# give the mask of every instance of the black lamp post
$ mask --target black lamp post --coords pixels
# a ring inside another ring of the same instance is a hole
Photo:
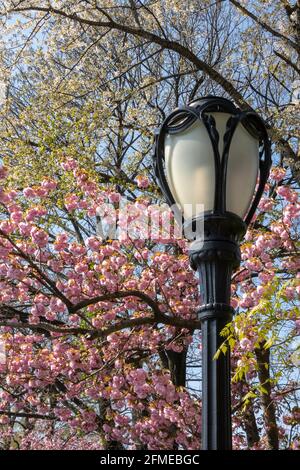
[[[202,304],[198,312],[202,333],[202,450],[231,450],[231,402],[230,379],[230,351],[214,360],[215,354],[222,342],[220,333],[224,327],[232,318],[234,311],[230,304],[231,273],[240,263],[240,253],[239,244],[253,216],[263,192],[268,177],[271,164],[270,143],[264,123],[256,113],[248,111],[243,112],[225,98],[209,96],[192,101],[188,106],[176,109],[166,118],[156,136],[154,162],[156,175],[160,186],[177,219],[184,222],[186,228],[194,230],[197,220],[203,219],[203,233],[196,234],[196,239],[201,236],[203,242],[190,251],[191,267],[199,272],[200,282],[200,291]],[[203,204],[205,209],[199,212],[197,204]]]

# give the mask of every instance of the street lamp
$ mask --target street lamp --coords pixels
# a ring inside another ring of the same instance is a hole
[[[239,244],[253,216],[263,192],[268,177],[271,164],[270,143],[264,123],[254,111],[242,111],[226,98],[208,96],[193,101],[187,106],[176,109],[166,118],[156,136],[155,144],[154,165],[156,176],[161,189],[176,218],[183,221],[185,227],[190,229],[197,226],[196,222],[202,219],[203,234],[196,232],[196,239],[202,236],[202,243],[190,250],[190,260],[192,268],[198,271],[200,280],[200,292],[202,304],[197,314],[201,321],[202,341],[202,449],[206,450],[231,449],[231,402],[230,379],[230,348],[215,361],[214,356],[223,341],[220,334],[225,325],[231,321],[234,311],[230,304],[231,274],[240,264],[240,251]],[[204,210],[199,211],[199,204],[204,204]]]

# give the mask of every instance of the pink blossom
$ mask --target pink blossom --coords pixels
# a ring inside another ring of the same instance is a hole
[[[15,211],[17,212],[12,212],[10,217],[12,221],[13,222],[18,224],[19,223],[20,223],[23,217],[23,215],[21,211]]]
[[[286,174],[286,170],[283,168],[275,167],[274,169],[273,167],[270,173],[270,178],[271,178],[275,181],[279,182],[280,181],[284,178]]]
[[[262,265],[261,261],[257,258],[250,258],[245,262],[245,266],[251,271],[256,271],[256,272],[261,270],[262,269]]]
[[[67,158],[65,162],[61,163],[62,168],[66,171],[70,171],[75,169],[78,166],[76,161],[74,159],[70,158]]]
[[[254,304],[253,299],[251,296],[251,295],[245,293],[242,298],[239,302],[239,306],[243,308],[249,308],[253,307]]]
[[[80,317],[76,314],[71,315],[69,316],[69,320],[72,324],[76,325],[74,324],[78,325],[80,321]]]
[[[25,196],[27,198],[32,198],[36,197],[36,192],[30,187],[28,187],[23,190],[24,197]]]
[[[86,171],[81,168],[76,168],[73,173],[79,183],[83,183],[88,181],[88,175]]]
[[[86,244],[88,247],[89,248],[94,251],[99,251],[100,247],[101,247],[101,243],[98,237],[90,237],[86,239]]]
[[[2,263],[1,265],[0,263],[0,276],[6,276],[7,274],[8,269],[6,265],[7,264]]]
[[[251,351],[253,347],[252,341],[247,338],[243,338],[240,342],[239,344],[240,344],[241,349],[245,350],[246,351]]]
[[[72,242],[69,246],[69,251],[73,254],[77,256],[80,256],[85,254],[86,252],[86,248],[83,246],[77,243]]]
[[[290,202],[296,202],[298,198],[296,191],[292,190],[290,187],[286,186],[279,186],[277,189],[277,193],[285,199],[289,201]]]
[[[31,228],[32,230],[32,225],[26,222],[22,222],[18,224],[18,228],[20,232],[21,235],[25,236],[29,236],[30,234]]]
[[[109,198],[110,202],[115,203],[119,202],[120,198],[120,194],[115,192],[110,194],[109,193]]]
[[[74,195],[70,195],[65,198],[65,205],[68,211],[71,211],[76,209],[77,208],[78,208],[79,203],[79,199],[77,195],[73,194]]]
[[[41,303],[37,303],[32,307],[31,312],[31,314],[34,316],[41,316],[45,315],[46,309],[45,305],[44,305]]]
[[[28,210],[26,217],[26,221],[29,222],[33,221],[38,218],[44,216],[47,212],[43,207],[39,207],[37,206]]]
[[[8,174],[8,170],[5,166],[1,165],[0,168],[0,179],[4,179],[6,178]]]
[[[261,281],[265,284],[266,284],[271,281],[274,277],[275,276],[274,272],[270,271],[261,271],[258,276]]]
[[[300,335],[300,319],[296,319],[298,320],[295,320],[295,326],[297,333],[299,333]]]
[[[54,249],[57,251],[61,251],[67,248],[68,246],[68,241],[69,237],[68,234],[64,233],[62,233],[58,235],[57,236],[54,243]]]
[[[82,262],[75,265],[75,272],[79,274],[85,273],[87,272],[89,268],[88,267],[85,263]]]
[[[8,191],[7,195],[10,201],[11,201],[15,200],[18,194],[17,191],[13,190],[9,190],[11,191]]]
[[[272,209],[275,201],[273,199],[264,197],[266,198],[262,198],[258,206],[260,210],[264,211],[268,211]]]
[[[148,177],[147,177],[143,175],[138,175],[136,178],[138,187],[140,188],[144,188],[144,189],[148,187],[150,183]]]
[[[55,312],[47,311],[45,314],[45,318],[49,321],[54,321],[57,317]]]
[[[286,287],[284,291],[284,293],[288,300],[291,300],[295,298],[295,288],[293,287]]]
[[[35,191],[38,197],[43,198],[47,197],[48,195],[48,190],[45,188],[41,187],[37,187]]]
[[[257,292],[259,296],[263,295],[264,291],[265,290],[263,286],[259,285],[257,288]]]
[[[300,450],[300,439],[296,439],[292,444],[292,449],[296,450]]]
[[[251,231],[251,230],[248,229],[246,233],[244,239],[245,237],[245,241],[252,241],[253,237],[253,235]]]
[[[53,180],[43,180],[41,184],[41,185],[44,189],[48,191],[52,191],[52,190],[56,189],[57,185],[57,183]]]
[[[0,230],[2,230],[5,234],[9,234],[13,232],[14,230],[14,226],[9,221],[5,220],[0,223]]]
[[[56,313],[63,313],[66,309],[66,308],[65,304],[61,301],[62,300],[55,297],[52,297],[50,301],[50,305],[49,306],[51,310],[52,311]]]

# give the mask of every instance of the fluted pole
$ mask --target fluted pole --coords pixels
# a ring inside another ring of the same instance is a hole
[[[202,247],[191,252],[190,258],[192,267],[199,272],[199,280],[201,300],[202,304],[198,313],[201,322],[202,340],[202,450],[230,450],[232,446],[231,403],[230,370],[230,351],[228,345],[225,355],[221,352],[216,360],[215,355],[224,341],[220,334],[227,323],[231,321],[234,312],[230,304],[231,277],[233,269],[239,266],[240,258],[239,239],[245,231],[245,226],[241,219],[231,214],[207,217],[204,221],[204,241]]]

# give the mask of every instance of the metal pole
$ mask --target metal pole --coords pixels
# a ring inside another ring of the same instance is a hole
[[[202,450],[229,450],[232,448],[231,423],[231,405],[230,382],[230,353],[228,349],[224,355],[222,352],[217,360],[213,359],[223,340],[219,334],[230,319],[223,316],[223,312],[211,311],[212,316],[201,319],[202,329],[202,442]]]
[[[230,367],[230,352],[228,348],[225,354],[221,352],[218,358],[213,358],[224,340],[220,334],[225,325],[231,321],[234,311],[230,305],[231,277],[233,269],[240,265],[240,253],[238,240],[245,229],[245,224],[238,217],[228,214],[221,216],[212,216],[204,219],[204,241],[203,246],[190,254],[191,266],[199,272],[200,292],[202,304],[198,313],[201,321],[202,341],[202,450],[230,450],[232,446]]]

